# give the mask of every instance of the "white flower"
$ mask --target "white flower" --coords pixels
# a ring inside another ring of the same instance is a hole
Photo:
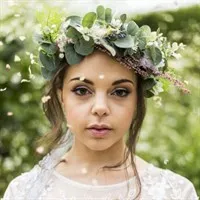
[[[154,96],[153,99],[155,102],[155,106],[158,108],[162,106],[162,98],[158,96]]]
[[[59,56],[59,58],[62,58],[60,59],[64,58],[64,54],[62,53],[60,53]]]
[[[163,84],[161,82],[157,82],[157,84],[152,88],[154,95],[158,95],[160,93],[164,91],[163,86],[162,88]]]
[[[56,41],[59,48],[60,52],[64,52],[64,48],[65,44],[69,41],[68,40],[65,34],[63,33],[59,35]]]
[[[96,24],[95,23],[91,29],[90,34],[90,35],[96,38],[101,38],[105,36],[107,34],[108,30],[107,31],[106,27],[100,27],[100,26]]]
[[[111,25],[117,28],[121,26],[122,24],[121,20],[113,18],[111,22]]]
[[[172,57],[173,56],[177,59],[181,58],[181,54],[177,53],[172,53]]]

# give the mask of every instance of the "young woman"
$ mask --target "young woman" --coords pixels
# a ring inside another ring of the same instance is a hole
[[[45,78],[50,79],[49,90],[47,94],[48,99],[44,104],[44,111],[52,125],[52,131],[44,139],[53,149],[32,170],[17,177],[9,184],[4,196],[4,200],[11,199],[40,199],[44,200],[55,199],[102,199],[117,200],[133,199],[150,200],[156,199],[163,200],[194,200],[198,199],[193,184],[187,179],[169,170],[159,168],[145,161],[134,153],[139,133],[145,114],[145,98],[158,94],[158,87],[163,77],[173,81],[181,89],[181,82],[154,68],[164,61],[164,50],[154,45],[162,37],[158,37],[150,44],[145,38],[153,33],[140,28],[131,22],[126,27],[125,20],[121,15],[121,21],[113,21],[110,10],[99,6],[96,13],[88,13],[82,20],[80,25],[80,18],[72,16],[64,23],[64,43],[61,43],[60,35],[56,36],[55,43],[47,39],[48,34],[44,34],[40,37],[39,42],[42,48],[39,59],[43,66],[42,73]],[[95,26],[99,28],[100,32],[90,31]],[[62,130],[64,123],[67,127],[66,132]],[[149,50],[152,60],[146,54]]]

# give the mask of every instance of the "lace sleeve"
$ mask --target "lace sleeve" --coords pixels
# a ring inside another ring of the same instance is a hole
[[[188,180],[188,184],[185,194],[185,200],[199,200],[199,197],[198,197],[195,189],[193,184],[189,181]]]
[[[175,199],[186,200],[197,200],[199,199],[197,195],[196,191],[193,184],[190,180],[185,177],[182,176],[178,174],[176,174],[169,170],[168,169],[166,174],[167,176],[168,182],[172,189],[172,192],[171,197],[174,197]]]
[[[20,200],[25,199],[25,194],[30,188],[31,190],[31,182],[35,180],[37,177],[38,169],[39,169],[36,165],[33,169],[28,172],[25,172],[18,176],[13,179],[9,184],[4,194],[3,199],[4,200]]]
[[[9,200],[14,199],[13,189],[12,182],[8,185],[8,186],[4,194],[3,199],[4,200]]]
[[[16,200],[20,198],[21,198],[19,188],[18,190],[19,184],[22,180],[23,178],[24,180],[24,176],[23,174],[13,179],[9,184],[4,194],[3,199],[4,200]]]

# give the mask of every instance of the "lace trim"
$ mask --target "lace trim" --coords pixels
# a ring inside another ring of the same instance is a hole
[[[134,182],[136,178],[135,176],[125,181],[114,184],[104,185],[94,185],[86,184],[79,182],[73,180],[62,175],[54,169],[53,172],[54,175],[59,179],[67,183],[68,184],[73,185],[80,188],[86,188],[86,189],[91,187],[92,185],[92,189],[103,189],[116,188],[120,188],[127,185],[127,181],[128,183],[132,183]],[[149,164],[147,165],[149,166],[144,169],[139,171],[139,176],[140,178],[144,176],[149,173],[149,172],[154,166],[153,164]]]

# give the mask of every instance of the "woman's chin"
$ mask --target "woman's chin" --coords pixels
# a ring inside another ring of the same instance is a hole
[[[92,141],[86,144],[87,148],[93,151],[104,151],[111,147],[113,145],[111,144],[110,144],[106,141],[102,141],[94,142]]]

